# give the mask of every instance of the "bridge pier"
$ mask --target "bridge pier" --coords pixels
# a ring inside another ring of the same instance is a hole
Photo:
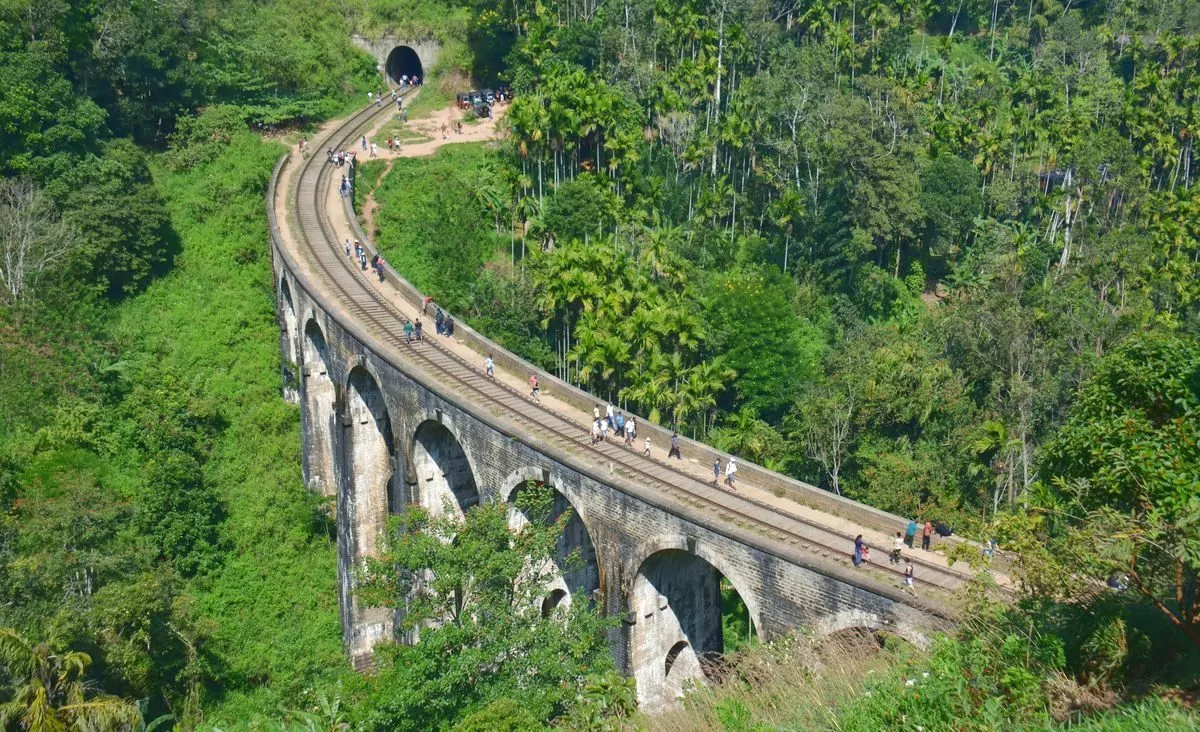
[[[580,569],[565,568],[543,600],[550,612],[571,591],[594,597],[601,611],[623,619],[611,637],[618,667],[637,680],[640,700],[650,709],[671,704],[686,681],[703,678],[705,656],[722,651],[720,578],[736,587],[764,641],[800,627],[821,634],[856,626],[886,630],[921,646],[933,631],[950,626],[953,615],[936,604],[904,594],[886,567],[856,569],[849,564],[850,541],[833,529],[697,482],[671,465],[613,445],[589,446],[582,426],[503,393],[472,364],[456,364],[448,353],[425,361],[396,334],[402,332],[391,303],[373,300],[376,291],[366,284],[349,300],[336,299],[361,276],[344,272],[336,287],[322,279],[321,268],[346,267],[334,246],[306,247],[303,267],[280,233],[273,205],[269,208],[285,357],[295,353],[296,326],[285,312],[305,313],[305,342],[300,354],[306,480],[317,490],[331,489],[337,496],[339,606],[347,651],[357,668],[368,664],[374,643],[396,639],[396,612],[361,608],[354,597],[354,569],[375,552],[388,514],[412,505],[449,506],[457,513],[485,500],[508,501],[524,480],[542,481],[557,490],[556,512],[571,508],[577,513],[557,550],[560,558],[577,549],[587,559]],[[948,592],[965,582],[964,576],[926,564],[917,578]],[[319,156],[302,163],[298,188],[312,190],[322,165]],[[432,339],[416,348],[441,349]]]

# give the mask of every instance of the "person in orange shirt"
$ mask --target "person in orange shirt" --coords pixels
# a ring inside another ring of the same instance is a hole
[[[933,527],[932,522],[927,520],[923,527],[922,540],[922,549],[926,551],[930,551],[931,541],[931,536],[933,532]]]

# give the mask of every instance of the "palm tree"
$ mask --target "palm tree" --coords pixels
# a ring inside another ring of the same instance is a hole
[[[994,475],[993,514],[997,512],[1002,493],[1006,492],[1010,506],[1015,503],[1016,485],[1016,466],[1025,444],[1017,436],[1012,434],[1004,423],[997,420],[988,420],[982,424],[970,444],[970,449],[976,456],[989,458],[989,466]]]
[[[90,686],[85,680],[85,673],[92,660],[87,654],[76,651],[55,654],[47,642],[31,645],[14,630],[0,627],[0,660],[12,683],[11,698],[0,705],[0,727],[7,729],[15,728],[32,732],[57,732],[69,729],[90,730],[131,730],[139,728],[144,723],[136,704],[115,696],[101,694],[86,698]]]
[[[681,389],[682,403],[687,405],[690,411],[698,412],[702,418],[701,429],[706,432],[708,428],[709,416],[716,406],[718,396],[725,390],[728,383],[736,376],[736,372],[726,366],[721,358],[717,358],[699,363],[689,369],[686,381]]]

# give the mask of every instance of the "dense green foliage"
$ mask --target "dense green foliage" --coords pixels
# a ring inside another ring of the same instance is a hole
[[[1151,6],[1100,3],[1073,10],[1050,4],[875,5],[861,8],[837,0],[793,6],[746,0],[671,5],[643,2],[587,10],[567,2],[512,9],[507,21],[523,32],[513,43],[507,73],[520,93],[509,112],[509,214],[538,245],[515,275],[535,293],[560,374],[655,417],[701,431],[758,418],[778,431],[780,448],[768,457],[797,475],[891,510],[973,525],[1016,503],[1040,478],[1038,451],[1064,419],[1075,389],[1101,356],[1138,330],[1156,328],[1196,334],[1190,125],[1196,102],[1197,21],[1182,2]],[[721,376],[699,393],[685,388],[691,371],[719,361]],[[672,316],[693,318],[657,331],[650,323]]]
[[[372,65],[350,49],[343,20],[328,5],[280,1],[269,3],[10,3],[0,10],[3,206],[5,255],[25,254],[26,270],[4,268],[6,291],[0,306],[0,481],[3,518],[0,522],[0,624],[17,628],[43,656],[63,666],[62,689],[86,684],[141,702],[147,721],[168,710],[179,723],[194,724],[210,709],[237,720],[300,695],[320,678],[344,675],[335,598],[335,560],[327,519],[299,481],[297,412],[279,401],[279,357],[264,242],[262,190],[279,150],[246,131],[249,124],[299,121],[341,110],[345,94],[367,82]],[[6,659],[9,680],[24,683],[17,660]],[[171,139],[173,149],[156,165],[152,149]],[[65,689],[49,695],[55,705],[82,695]]]
[[[960,634],[885,665],[854,693],[807,700],[807,717],[777,718],[798,687],[779,688],[735,665],[715,696],[712,726],[1046,728],[1121,698],[1160,685],[1194,686],[1200,619],[1196,588],[1200,556],[1200,353],[1197,346],[1198,190],[1192,177],[1200,22],[1192,2],[999,3],[698,0],[623,4],[250,0],[12,1],[0,8],[0,232],[6,253],[22,252],[24,267],[0,275],[0,627],[0,724],[35,729],[34,717],[101,728],[166,716],[180,726],[526,729],[619,725],[631,707],[631,685],[613,674],[600,619],[582,597],[546,619],[531,610],[543,587],[527,570],[550,552],[559,521],[512,533],[502,507],[483,505],[453,527],[415,511],[395,522],[392,547],[363,598],[391,606],[417,576],[433,578],[406,617],[423,642],[386,648],[372,677],[351,673],[340,642],[331,508],[301,485],[297,410],[284,401],[261,195],[280,148],[260,139],[334,114],[376,81],[371,60],[351,47],[349,29],[443,38],[445,70],[470,70],[482,84],[502,75],[518,90],[500,146],[468,146],[360,172],[359,198],[378,184],[378,226],[392,264],[489,335],[571,380],[744,456],[881,507],[992,533],[1013,553],[1022,602],[1003,610],[979,603]],[[1166,702],[1148,700],[1082,720],[1081,729],[1185,728],[1195,720]],[[751,635],[745,607],[726,593],[725,637],[731,651]],[[745,665],[796,649],[747,643]],[[743,684],[746,698],[718,698]]]
[[[1193,138],[1200,84],[1200,19],[1191,3],[877,3],[720,0],[668,3],[645,0],[615,5],[555,2],[471,12],[509,35],[504,74],[519,93],[504,119],[511,133],[480,179],[489,190],[499,172],[507,199],[478,195],[450,239],[406,239],[418,284],[486,332],[504,321],[522,353],[538,338],[558,375],[660,422],[676,424],[741,455],[890,511],[942,521],[1020,554],[1015,573],[1035,608],[1028,621],[1064,644],[1061,660],[1029,669],[1023,692],[1003,648],[992,654],[998,686],[976,692],[990,709],[930,705],[907,715],[936,727],[961,714],[978,726],[1042,726],[1060,718],[1044,696],[1055,674],[1071,673],[1099,685],[1145,684],[1145,677],[1185,678],[1200,644],[1196,578],[1200,565],[1195,354],[1200,311]],[[969,641],[936,653],[957,675],[986,676]],[[421,264],[468,241],[473,255],[451,272]],[[508,321],[476,304],[495,290],[516,292]],[[394,185],[433,190],[441,180],[418,171]],[[412,217],[396,197],[381,197],[382,217]],[[879,724],[881,710],[862,706],[861,728]],[[379,227],[386,247],[397,232]]]
[[[366,602],[386,607],[405,606],[404,630],[420,633],[418,645],[398,645],[385,651],[382,671],[368,682],[374,693],[364,718],[368,726],[380,730],[426,730],[474,714],[478,726],[489,705],[519,696],[524,716],[539,721],[562,717],[576,706],[589,685],[603,683],[615,670],[604,632],[615,624],[598,617],[582,594],[545,616],[540,607],[560,562],[568,565],[579,557],[555,558],[557,541],[572,516],[570,510],[552,519],[553,493],[545,488],[529,487],[517,492],[516,503],[530,521],[518,533],[510,529],[508,506],[487,503],[470,510],[461,522],[452,515],[433,517],[418,507],[392,520],[386,547],[380,560],[369,560],[360,596]]]

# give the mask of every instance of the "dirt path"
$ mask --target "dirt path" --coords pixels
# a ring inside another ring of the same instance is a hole
[[[377,157],[388,161],[389,173],[395,158],[428,156],[445,145],[494,139],[496,125],[502,115],[465,128],[462,135],[449,133],[444,141],[439,128],[460,119],[461,112],[453,107],[436,113],[430,117],[409,123],[409,129],[427,134],[432,131],[438,137],[427,142],[402,146],[398,152],[379,149]],[[891,545],[891,536],[882,531],[866,529],[846,519],[828,514],[780,496],[741,480],[737,485],[740,492],[766,505],[773,506],[793,515],[812,520],[849,535],[861,534],[879,553],[873,557],[876,564],[885,562],[886,554],[882,549]],[[427,337],[439,339],[444,346],[482,369],[486,354],[478,353],[461,341],[436,335],[432,326],[433,312],[423,315],[405,301],[399,291],[367,271],[362,273],[365,280],[393,305],[396,310],[409,319],[423,318],[430,325],[425,330]],[[329,185],[324,205],[337,242],[356,237],[335,185]],[[592,415],[548,394],[543,396],[543,403],[573,422],[583,434],[590,434]],[[711,467],[685,455],[682,461],[672,461],[673,467],[700,481],[712,482]],[[528,373],[512,373],[497,367],[494,378],[522,392],[527,391]],[[949,566],[941,553],[905,549],[908,553],[934,565]],[[368,196],[365,232],[372,233],[377,205],[371,196]],[[284,236],[291,238],[291,225],[286,225],[286,209],[280,196],[276,203]],[[666,462],[667,444],[656,444],[651,447],[651,457]],[[998,583],[1007,585],[1011,582],[1007,576],[995,572]],[[294,166],[281,178],[280,186],[290,182]],[[844,563],[848,564],[852,546],[847,542]],[[386,124],[386,119],[371,130],[368,139]],[[639,437],[637,449],[642,450],[645,438]],[[314,141],[312,150],[321,151],[321,147]],[[333,168],[331,175],[340,176],[341,171]],[[331,122],[324,129],[337,125]]]
[[[359,214],[364,231],[370,236],[376,236],[375,219],[379,207],[374,195],[378,187],[387,176],[391,174],[395,160],[402,157],[409,158],[432,156],[438,149],[448,145],[487,141],[497,139],[497,128],[507,111],[507,105],[496,105],[493,109],[493,117],[469,124],[464,121],[464,111],[453,106],[438,110],[431,115],[414,119],[405,123],[403,129],[410,133],[430,138],[427,142],[401,142],[391,151],[381,144],[374,158],[368,158],[388,161],[376,184],[376,188],[369,191]],[[368,140],[374,139],[393,119],[385,117],[372,126],[365,135]],[[420,93],[419,89],[408,98],[410,106]],[[457,123],[462,123],[462,133],[455,132]]]

